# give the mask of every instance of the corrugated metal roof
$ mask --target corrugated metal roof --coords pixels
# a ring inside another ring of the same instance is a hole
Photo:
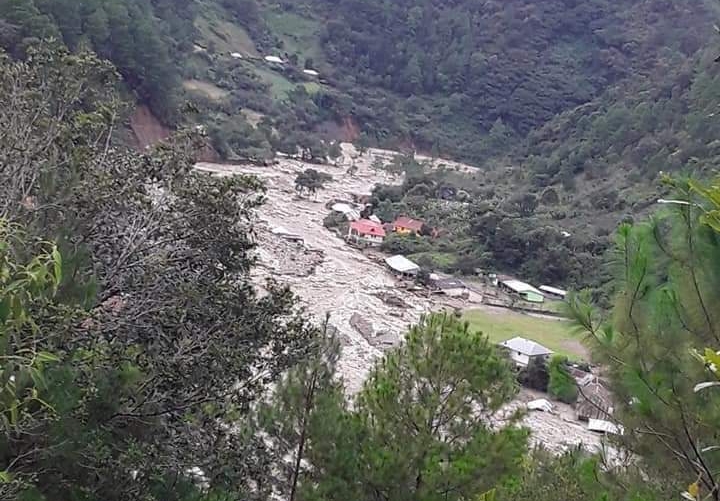
[[[362,235],[369,235],[385,237],[386,233],[382,225],[370,220],[366,219],[361,219],[351,223],[350,228],[355,231]]]
[[[501,282],[508,287],[514,291],[519,293],[524,292],[533,292],[538,294],[543,295],[540,291],[531,285],[517,280],[512,279],[510,280],[505,280]]]
[[[567,291],[557,288],[551,286],[543,285],[538,288],[542,291],[564,297],[567,295]]]
[[[396,255],[385,259],[386,264],[391,268],[399,272],[404,273],[408,273],[420,270],[419,266],[405,257],[401,255]]]
[[[519,353],[529,356],[533,356],[548,355],[553,353],[553,351],[536,342],[520,337],[516,337],[509,340],[498,343],[502,346]]]
[[[399,227],[413,230],[414,231],[420,232],[424,223],[420,220],[409,218],[405,216],[401,216],[396,219],[393,223],[393,227]]]

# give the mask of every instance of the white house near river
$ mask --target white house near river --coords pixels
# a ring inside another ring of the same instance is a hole
[[[540,358],[545,358],[554,352],[539,343],[520,337],[513,338],[498,344],[509,351],[510,358],[519,366],[524,367],[528,365],[531,359]]]

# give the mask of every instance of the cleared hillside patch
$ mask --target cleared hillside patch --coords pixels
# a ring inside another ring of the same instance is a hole
[[[323,54],[320,42],[321,25],[319,21],[301,16],[295,13],[276,10],[269,10],[264,15],[265,19],[272,30],[282,41],[284,46],[284,51],[290,54],[296,53],[300,55],[301,63],[310,57],[316,62],[323,60]]]
[[[229,92],[209,82],[195,79],[191,79],[183,81],[183,87],[188,91],[200,93],[213,100],[220,101],[229,95]]]
[[[211,43],[215,46],[216,51],[226,53],[237,52],[247,56],[258,57],[259,54],[252,39],[244,28],[238,25],[228,21],[211,18],[200,17],[195,21],[195,25],[201,34],[202,38]]]
[[[296,85],[281,74],[265,68],[256,68],[255,72],[260,76],[262,80],[270,84],[271,88],[270,90],[274,100],[283,100],[287,97],[288,93],[294,89]]]

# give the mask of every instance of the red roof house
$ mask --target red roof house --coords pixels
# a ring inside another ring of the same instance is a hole
[[[420,220],[413,219],[405,216],[401,216],[396,219],[393,223],[393,231],[403,234],[408,234],[413,233],[418,234],[421,232],[424,222]]]
[[[380,245],[386,235],[386,233],[381,223],[376,222],[368,219],[361,219],[350,223],[348,232],[347,239],[359,244],[370,245]]]

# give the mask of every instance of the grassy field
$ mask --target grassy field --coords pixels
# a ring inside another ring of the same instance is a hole
[[[225,53],[234,52],[238,52],[245,55],[254,56],[259,55],[253,41],[245,30],[240,26],[231,22],[214,18],[210,19],[202,17],[198,17],[195,24],[204,39],[215,44],[216,49]]]
[[[228,96],[228,91],[224,90],[209,82],[192,79],[183,81],[183,86],[185,89],[203,94],[213,100],[221,100]]]
[[[508,310],[494,309],[492,310],[470,310],[464,313],[463,319],[468,321],[473,329],[479,330],[486,334],[492,342],[498,343],[516,336],[520,336],[537,342],[559,354],[565,355],[574,360],[587,359],[587,353],[578,336],[573,334],[567,321],[559,320],[540,318]]]
[[[321,27],[317,20],[307,18],[291,12],[286,12],[279,9],[266,11],[264,15],[266,21],[273,31],[283,42],[285,51],[289,53],[295,53],[300,54],[301,64],[308,58],[313,58],[316,63],[322,60],[323,55],[319,40],[319,35]]]
[[[281,74],[266,68],[256,67],[255,71],[261,78],[263,80],[271,85],[271,93],[273,98],[277,100],[282,100],[286,98],[288,93],[293,90],[296,84],[287,79]]]

